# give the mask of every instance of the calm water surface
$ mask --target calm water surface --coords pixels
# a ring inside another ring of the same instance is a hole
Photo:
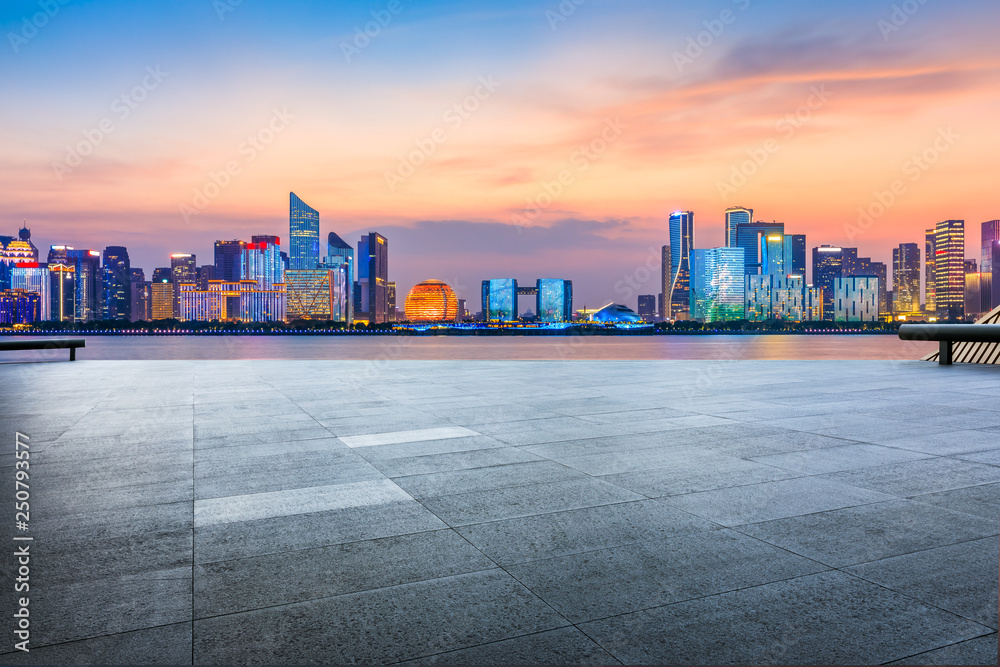
[[[555,337],[412,337],[250,336],[86,336],[86,349],[77,351],[80,360],[118,360],[141,359],[181,360],[212,359],[306,359],[339,360],[390,359],[407,360],[603,360],[740,359],[767,360],[800,359],[916,359],[936,349],[936,344],[901,341],[894,335],[797,335],[719,336],[645,336],[639,337],[577,336]],[[0,362],[68,357],[68,350],[38,352],[4,352]]]

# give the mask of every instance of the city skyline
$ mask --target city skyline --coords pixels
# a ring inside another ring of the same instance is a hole
[[[39,244],[124,245],[137,266],[160,267],[161,246],[182,234],[195,255],[217,240],[281,231],[287,208],[280,196],[293,190],[321,213],[323,229],[352,239],[373,229],[414,252],[394,261],[393,279],[410,286],[430,277],[426,265],[454,267],[444,278],[471,296],[481,275],[535,275],[541,259],[555,254],[554,275],[569,275],[572,266],[606,265],[607,275],[576,277],[578,299],[593,301],[663,243],[665,219],[674,208],[699,213],[699,249],[723,246],[723,210],[737,204],[755,208],[758,220],[777,220],[814,242],[868,248],[873,258],[890,266],[892,247],[920,240],[913,227],[954,218],[974,222],[998,218],[990,180],[992,160],[1000,145],[991,123],[997,109],[998,59],[989,55],[996,3],[920,4],[914,13],[893,17],[893,7],[856,2],[784,3],[763,0],[672,5],[648,2],[540,4],[513,1],[501,9],[438,2],[286,3],[177,2],[168,8],[106,1],[62,4],[35,32],[27,28],[40,5],[16,0],[0,9],[0,26],[7,38],[0,69],[11,83],[11,104],[3,112],[4,228],[14,229],[27,219]],[[968,237],[966,256],[977,257],[976,240]]]

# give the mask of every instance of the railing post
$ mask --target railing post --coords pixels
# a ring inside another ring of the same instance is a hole
[[[941,340],[939,344],[939,365],[952,365],[952,360],[953,342],[949,340]]]

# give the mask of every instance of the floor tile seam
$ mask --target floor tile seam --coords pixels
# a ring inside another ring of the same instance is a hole
[[[233,447],[256,446],[270,444],[266,442],[258,442],[256,443],[242,443],[221,445],[210,447],[202,445],[201,450],[224,449]],[[296,439],[290,440],[286,438],[285,441],[290,442],[303,442],[315,440],[324,440],[338,437],[329,433],[328,429],[323,428],[329,435]],[[194,435],[196,449],[197,449],[199,437]],[[210,438],[201,438],[202,441],[209,440],[214,440],[219,438],[214,437]],[[248,435],[258,435],[256,434],[245,434]]]
[[[923,651],[898,658],[882,663],[882,665],[888,665],[920,656],[939,650],[956,646],[979,639],[998,634],[995,630],[994,632],[972,637],[947,644]]]
[[[31,650],[38,650],[100,639],[150,630],[181,625],[188,625],[188,621],[176,621],[174,622],[142,627],[116,632],[94,635],[77,639],[62,640],[51,643],[32,646]],[[9,651],[7,652],[0,652],[0,657],[21,654],[17,651]]]
[[[440,527],[420,530],[364,539],[353,539],[345,541],[300,548],[284,549],[277,551],[241,556],[233,558],[226,558],[196,562],[196,566],[204,566],[225,563],[233,563],[287,554],[300,554],[307,552],[372,542],[397,538],[403,538],[442,532],[458,532],[453,528],[445,524]]]
[[[962,619],[985,629],[985,634],[997,633],[997,628],[992,628],[975,619],[966,616],[959,612],[947,609],[935,603],[917,596],[891,587],[885,584],[865,578],[859,574],[846,571],[846,567],[855,567],[853,566],[844,566],[832,569],[852,578],[877,586],[882,589],[943,613]]]
[[[192,611],[194,623],[251,613],[260,612],[300,605],[332,600],[353,595],[362,595],[433,582],[442,582],[459,577],[487,572],[502,571],[498,566],[493,566],[440,576],[430,576],[400,583],[357,590],[348,591],[331,595],[326,595],[288,602],[283,602],[275,604],[195,617],[193,606]]]
[[[494,519],[487,521],[478,521],[470,523],[451,524],[421,502],[423,499],[414,499],[447,525],[451,528],[462,528],[470,526],[480,525],[518,519],[524,519],[557,514],[565,512],[574,511],[619,505],[635,502],[641,502],[647,500],[654,500],[653,498],[644,497],[637,499],[623,500],[619,500],[611,502],[605,502],[594,505],[577,506],[549,511],[507,517],[500,519]]]
[[[415,500],[426,499],[448,498],[463,495],[482,493],[535,486],[548,485],[576,480],[586,478],[596,479],[596,477],[585,472],[570,467],[557,461],[553,461],[549,459],[544,459],[576,474],[573,476],[561,479],[540,481],[514,484],[499,487],[456,492],[436,495],[416,497],[409,493]],[[502,464],[499,466],[489,466],[479,469],[488,469],[492,467],[503,467],[503,465],[522,465],[520,464]],[[388,478],[393,481],[404,478]],[[429,473],[432,475],[440,473]],[[631,493],[639,493],[637,492],[631,491]]]

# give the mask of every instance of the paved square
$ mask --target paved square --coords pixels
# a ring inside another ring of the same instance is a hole
[[[978,664],[996,661],[1000,528],[1000,368],[879,361],[476,362],[234,361],[83,361],[71,363],[0,363],[0,502],[14,502],[15,431],[29,435],[31,504],[31,546],[31,653],[14,651],[9,613],[15,608],[12,556],[3,557],[3,664],[388,664],[845,663]],[[15,545],[13,521],[0,536]]]

